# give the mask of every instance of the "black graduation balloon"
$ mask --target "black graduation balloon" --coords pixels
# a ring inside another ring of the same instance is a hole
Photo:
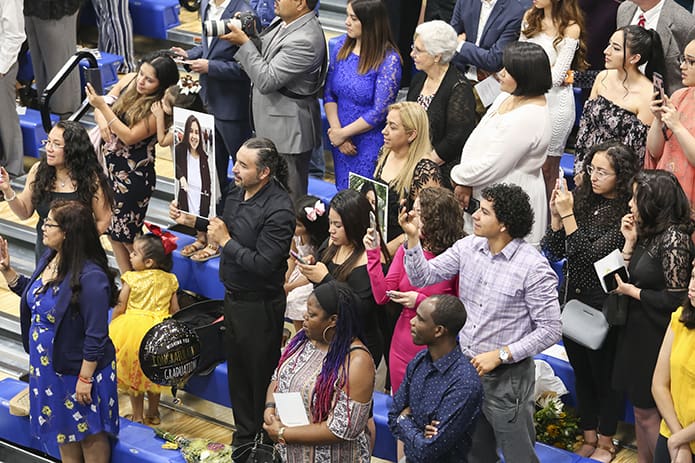
[[[141,367],[146,377],[156,384],[175,387],[183,385],[196,370],[200,354],[200,341],[196,333],[182,323],[172,319],[167,319],[152,327],[145,335],[141,343],[139,354]]]

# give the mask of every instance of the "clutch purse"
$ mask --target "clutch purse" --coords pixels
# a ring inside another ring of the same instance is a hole
[[[609,325],[602,311],[596,309],[573,298],[566,303],[562,312],[562,332],[564,336],[577,343],[592,350],[596,350],[600,348],[606,337],[609,329]]]

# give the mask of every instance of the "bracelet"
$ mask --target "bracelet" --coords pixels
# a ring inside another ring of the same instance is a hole
[[[574,215],[575,214],[571,213],[564,216],[561,216],[562,221],[563,220]]]
[[[17,196],[16,192],[13,190],[11,190],[12,194],[13,194],[11,198],[9,197],[5,197],[5,199],[7,202],[11,202],[15,200]]]
[[[11,281],[7,281],[8,287],[13,288],[17,285],[20,278],[19,272],[18,274],[16,271],[15,278]]]
[[[109,128],[112,124],[114,122],[118,119],[117,118],[115,115],[107,124],[107,125]]]
[[[92,384],[94,380],[93,376],[88,378],[81,375],[78,375],[78,381],[79,381],[86,384]]]
[[[266,402],[264,407],[265,409],[272,408],[276,408],[276,403],[274,402]]]
[[[285,445],[286,445],[286,441],[284,437],[284,434],[286,427],[284,426],[279,429],[277,439],[278,443]]]

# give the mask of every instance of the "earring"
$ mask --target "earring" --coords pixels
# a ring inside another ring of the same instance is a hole
[[[327,344],[331,343],[330,342],[327,338],[326,335],[327,331],[332,328],[335,328],[335,326],[327,326],[323,331],[322,335],[323,341]]]
[[[504,227],[501,227],[500,231],[503,232],[507,231],[506,230],[506,227],[502,226]]]

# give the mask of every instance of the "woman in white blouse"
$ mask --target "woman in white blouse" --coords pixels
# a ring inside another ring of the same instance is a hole
[[[570,70],[583,70],[586,66],[585,59],[586,47],[582,38],[584,24],[583,15],[577,4],[577,0],[535,0],[532,7],[525,13],[520,40],[535,43],[543,47],[550,60],[552,81],[552,87],[546,94],[547,102],[551,117],[551,139],[547,151],[547,157],[542,170],[546,186],[546,194],[549,198],[557,180],[561,156],[564,152],[566,142],[575,122],[575,104]]]
[[[551,136],[551,125],[545,94],[551,87],[551,74],[548,56],[540,45],[526,42],[513,42],[506,47],[503,56],[504,67],[498,74],[502,91],[468,139],[463,149],[460,163],[452,169],[451,178],[456,187],[455,192],[464,209],[468,209],[470,197],[479,200],[481,192],[487,186],[502,182],[516,184],[523,188],[529,196],[535,216],[534,225],[527,241],[537,246],[543,236],[547,221],[547,205],[544,179],[541,172]],[[473,232],[471,214],[465,214],[465,230],[469,233]]]

